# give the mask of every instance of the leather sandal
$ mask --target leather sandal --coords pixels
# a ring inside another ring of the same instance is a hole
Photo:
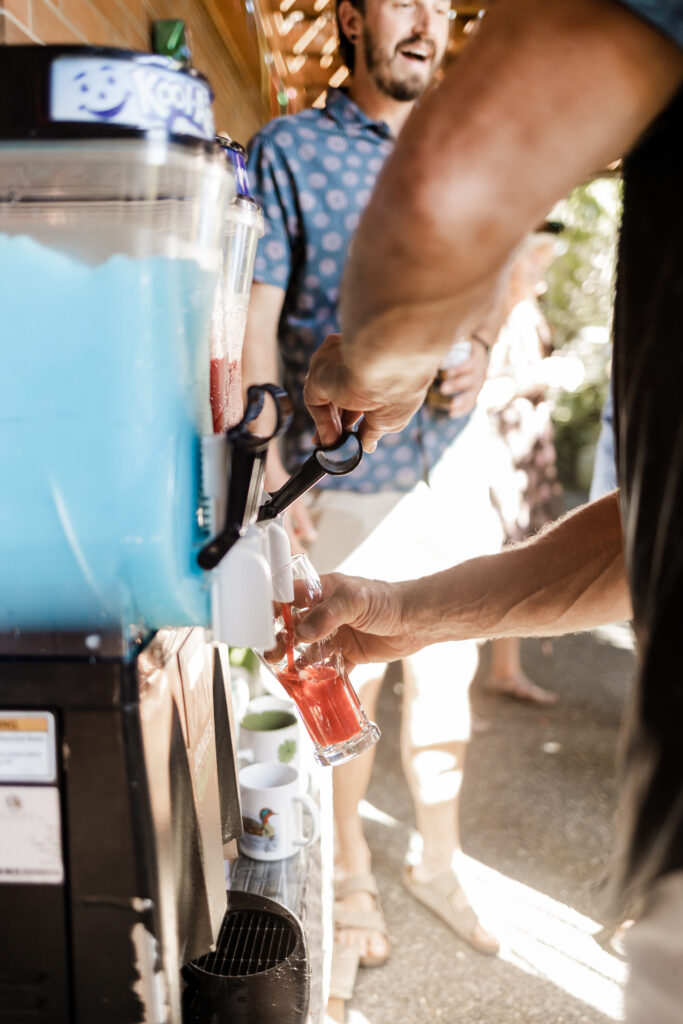
[[[405,869],[403,883],[410,894],[439,917],[461,938],[477,951],[491,956],[498,953],[500,946],[498,939],[485,931],[455,875],[450,870],[425,882],[416,882],[409,867]]]
[[[334,920],[335,930],[351,929],[365,932],[375,931],[380,933],[388,940],[388,929],[379,902],[379,892],[375,876],[371,874],[355,875],[335,882],[335,897]],[[372,896],[375,903],[375,909],[366,911],[344,908],[339,901],[356,892],[364,892]],[[379,956],[368,954],[359,955],[358,963],[364,967],[373,967],[380,966],[386,962],[390,954],[389,947],[385,956]]]

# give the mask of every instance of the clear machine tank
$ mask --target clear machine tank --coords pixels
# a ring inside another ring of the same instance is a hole
[[[0,1019],[72,1024],[182,1024],[182,966],[214,949],[227,907],[223,847],[242,831],[230,710],[227,643],[267,646],[273,635],[269,529],[256,526],[268,439],[252,436],[247,420],[228,434],[213,435],[209,380],[211,316],[226,245],[226,213],[235,194],[236,171],[215,139],[210,88],[203,77],[159,56],[81,47],[4,46],[0,48],[0,687],[0,806],[12,808],[0,826],[0,899],[9,927],[0,932]],[[270,396],[277,408],[280,430],[289,422],[285,397],[274,385],[251,389],[251,409]],[[205,569],[198,562],[206,546],[218,551]],[[213,624],[213,646],[203,628]]]
[[[235,192],[234,173],[214,139],[208,84],[197,74],[181,73],[164,58],[122,52],[4,46],[2,60],[13,89],[5,90],[0,125],[0,287],[2,372],[0,376],[0,478],[4,482],[0,518],[0,632],[119,631],[133,639],[162,626],[210,624],[209,582],[195,558],[207,535],[201,520],[200,435],[211,432],[209,339],[212,304],[221,265],[226,209]]]

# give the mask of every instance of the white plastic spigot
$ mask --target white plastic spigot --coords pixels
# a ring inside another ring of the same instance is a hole
[[[294,601],[294,594],[291,561],[291,547],[289,537],[283,525],[282,516],[269,522],[265,528],[268,541],[268,551],[273,583],[273,593],[275,602],[290,603]]]
[[[273,590],[269,544],[261,529],[251,525],[211,572],[211,623],[214,642],[237,647],[252,647],[267,650],[274,645],[273,612]],[[219,531],[225,520],[226,511],[229,449],[225,435],[219,434],[202,437],[202,488],[206,502],[209,530],[213,536]]]
[[[267,650],[274,646],[273,609],[273,586],[270,565],[265,551],[262,531],[251,526],[246,532],[231,548],[213,572],[215,577],[212,593],[212,628],[214,641],[237,647],[249,647]]]

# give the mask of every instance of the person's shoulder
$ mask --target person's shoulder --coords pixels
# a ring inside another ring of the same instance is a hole
[[[267,123],[253,138],[250,143],[250,147],[258,143],[269,143],[282,149],[287,148],[302,139],[311,139],[311,132],[316,132],[321,128],[324,117],[324,112],[316,108],[310,108],[293,114],[280,116]]]

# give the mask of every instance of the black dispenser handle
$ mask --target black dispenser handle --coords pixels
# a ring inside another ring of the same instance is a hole
[[[348,430],[331,446],[316,448],[312,454],[279,490],[275,492],[267,502],[262,505],[258,515],[258,521],[273,519],[286,510],[291,504],[305,493],[327,474],[337,476],[347,474],[356,468],[361,461],[363,453],[362,444],[357,434]]]
[[[211,570],[217,565],[243,533],[248,524],[255,521],[261,497],[266,455],[270,442],[287,429],[292,419],[292,403],[286,391],[274,384],[250,385],[247,394],[247,407],[241,421],[225,433],[231,450],[229,487],[225,522],[221,531],[201,549],[198,555],[198,565],[205,570]],[[266,395],[270,396],[275,406],[276,421],[273,431],[266,437],[249,432],[248,427],[262,412]]]

